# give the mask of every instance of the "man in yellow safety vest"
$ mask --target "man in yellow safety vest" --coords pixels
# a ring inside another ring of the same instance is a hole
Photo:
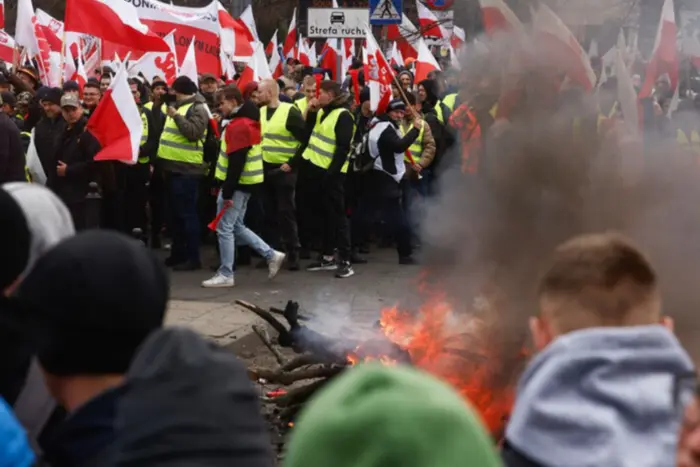
[[[306,117],[306,130],[308,137],[303,153],[282,165],[281,169],[286,172],[302,165],[301,170],[306,171],[305,182],[315,189],[315,214],[321,221],[319,227],[323,233],[322,246],[322,256],[318,262],[310,265],[307,271],[336,270],[336,277],[344,278],[352,276],[354,272],[350,263],[351,256],[349,228],[345,208],[345,197],[344,186],[349,164],[348,160],[355,128],[354,119],[348,108],[349,95],[342,93],[340,85],[333,81],[328,80],[321,82],[318,99],[314,98],[310,99]],[[334,252],[337,248],[338,259],[337,261]]]
[[[265,172],[264,193],[266,222],[269,227],[268,232],[277,236],[272,241],[275,246],[280,240],[287,254],[288,270],[299,270],[299,242],[295,206],[295,190],[297,178],[296,173],[286,173],[280,170],[281,165],[289,161],[296,153],[305,137],[305,123],[298,108],[292,104],[279,101],[279,85],[275,80],[269,79],[261,82],[258,89],[258,100],[261,105],[260,114],[262,137],[262,150]]]
[[[220,266],[215,275],[202,283],[202,287],[209,288],[234,287],[235,244],[236,240],[254,250],[267,260],[270,280],[277,274],[286,255],[273,249],[258,236],[243,224],[248,202],[252,194],[256,194],[264,181],[264,176],[260,124],[260,112],[252,100],[244,100],[240,89],[234,85],[228,85],[217,92],[216,99],[220,114],[229,122],[225,129],[215,171],[215,179],[222,184],[217,199],[217,211],[221,216],[216,227],[219,246]]]
[[[157,163],[162,170],[167,181],[169,206],[172,218],[171,224],[173,239],[171,255],[166,261],[166,265],[178,271],[188,271],[201,269],[199,252],[200,244],[200,226],[198,217],[197,204],[199,182],[205,173],[203,150],[203,141],[208,125],[208,117],[203,96],[197,94],[197,85],[185,76],[180,76],[172,84],[175,95],[175,102],[167,107],[166,114],[157,155]]]
[[[314,98],[316,94],[316,83],[315,79],[312,75],[308,75],[303,78],[302,84],[302,90],[305,95],[305,97],[296,100],[294,103],[298,108],[301,112],[305,119],[310,100]]]

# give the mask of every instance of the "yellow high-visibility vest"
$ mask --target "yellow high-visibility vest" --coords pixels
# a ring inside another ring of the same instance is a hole
[[[250,148],[246,156],[246,161],[239,179],[238,183],[242,185],[251,185],[263,183],[264,177],[263,159],[261,145],[258,144]],[[217,161],[214,175],[217,180],[225,181],[229,165],[228,154],[228,149],[225,137],[223,135],[221,147]]]
[[[434,107],[436,112],[437,117],[439,122],[444,125],[445,123],[443,111],[442,106],[442,101],[438,100]]]
[[[26,164],[26,153],[25,155],[25,177],[27,181],[28,182],[32,182],[31,174],[30,173],[27,165]],[[31,139],[31,133],[29,132],[20,132],[21,136],[26,138]]]
[[[286,125],[289,114],[294,105],[287,103],[280,103],[269,122],[267,119],[267,106],[260,108],[262,137],[262,153],[264,161],[273,164],[282,164],[287,162],[296,152],[300,144],[292,134],[287,130]]]
[[[164,126],[159,143],[158,158],[179,162],[203,166],[203,148],[200,141],[190,141],[181,134],[173,118],[166,117]],[[184,117],[188,109],[194,104],[190,103],[177,108],[177,113]]]
[[[456,104],[457,93],[453,93],[448,95],[444,97],[443,103],[449,108],[451,112],[454,111]]]
[[[419,162],[421,158],[423,150],[423,140],[425,127],[426,123],[423,120],[419,134],[418,138],[413,142],[409,148],[409,152],[411,155],[415,163]],[[401,126],[401,133],[405,136],[413,127],[412,125],[407,127],[405,130],[403,126]],[[411,163],[410,159],[404,154],[404,161]]]
[[[693,151],[696,155],[700,155],[700,134],[697,130],[693,130],[690,132],[690,136],[684,131],[680,129],[677,129],[677,143],[683,148],[689,151]]]
[[[302,113],[303,114],[307,108],[308,106],[308,99],[305,97],[298,99],[294,101],[294,105],[296,105]]]
[[[336,137],[335,128],[341,114],[349,111],[343,108],[336,108],[330,112],[324,120],[321,120],[325,112],[323,109],[318,112],[315,125],[308,143],[302,157],[320,168],[327,169],[330,167],[336,147]],[[341,169],[341,173],[347,173],[349,163],[347,159]],[[353,122],[353,134],[354,136],[355,126]]]
[[[140,141],[140,145],[141,147],[147,142],[149,133],[148,124],[148,120],[145,112],[141,111],[140,113],[142,124],[143,132]],[[137,161],[142,164],[148,164],[150,161],[148,156],[140,156]]]

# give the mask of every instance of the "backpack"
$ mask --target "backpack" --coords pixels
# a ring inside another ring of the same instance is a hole
[[[373,167],[376,158],[371,155],[370,150],[369,136],[371,129],[376,125],[368,125],[366,130],[362,136],[361,140],[356,144],[354,150],[350,155],[354,159],[353,163],[354,171],[357,172],[362,173],[370,171]]]

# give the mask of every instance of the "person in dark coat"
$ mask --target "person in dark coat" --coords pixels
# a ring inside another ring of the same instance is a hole
[[[25,157],[22,142],[20,136],[20,131],[10,117],[5,112],[0,112],[0,184],[15,181],[26,181],[25,168]]]
[[[30,105],[30,116],[26,122],[32,122],[37,112],[41,112],[41,116],[34,127],[35,131],[35,136],[34,141],[38,157],[47,179],[50,180],[55,173],[56,163],[56,150],[66,127],[66,123],[62,115],[60,104],[62,93],[61,89],[57,88],[49,88],[43,87],[37,93],[37,98],[41,104],[42,110],[35,110]],[[25,128],[25,131],[31,131],[31,128]]]
[[[46,463],[54,467],[94,467],[108,465],[114,440],[114,423],[121,396],[124,392],[125,375],[138,349],[151,333],[162,326],[169,295],[168,273],[156,257],[139,242],[117,232],[102,230],[90,230],[63,241],[37,261],[33,269],[21,283],[14,300],[32,319],[31,331],[39,365],[50,393],[69,415],[46,443],[44,455]]]
[[[10,297],[38,260],[60,241],[75,234],[72,219],[66,206],[49,190],[41,185],[21,182],[4,184],[0,190],[0,216],[3,220],[2,238],[0,248],[0,297]],[[64,411],[58,407],[48,391],[35,358],[35,349],[32,344],[29,315],[20,309],[15,309],[7,299],[0,298],[0,356],[0,395],[13,409],[28,435],[35,452],[42,452],[42,443],[64,416]]]
[[[0,95],[2,99],[2,109],[3,113],[7,114],[10,119],[17,127],[20,131],[24,131],[24,119],[22,115],[17,111],[17,99],[14,94],[9,91],[3,91]]]
[[[437,82],[433,80],[427,79],[418,83],[418,95],[422,113],[426,122],[429,126],[435,140],[436,147],[436,151],[432,166],[433,170],[437,170],[443,156],[454,143],[454,138],[448,129],[447,125],[451,113],[448,107],[439,100],[439,87]]]
[[[130,367],[126,377],[127,385],[116,416],[113,467],[177,467],[185,465],[215,467],[271,467],[275,465],[268,430],[261,414],[258,394],[247,376],[246,368],[231,352],[217,346],[190,330],[174,328],[164,328],[154,332],[142,346]]]
[[[48,185],[62,200],[69,207],[77,231],[87,228],[86,197],[89,190],[89,183],[94,179],[94,157],[100,149],[99,143],[94,136],[85,130],[87,119],[84,115],[79,99],[73,95],[66,95],[61,100],[62,111],[66,126],[58,142],[57,158],[53,171],[48,174]]]

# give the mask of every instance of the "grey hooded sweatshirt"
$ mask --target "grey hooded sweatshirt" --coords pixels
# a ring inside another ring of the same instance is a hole
[[[507,467],[533,466],[557,467],[669,467],[674,465],[679,431],[682,415],[682,402],[693,392],[693,363],[672,332],[659,325],[619,328],[596,328],[572,332],[558,338],[530,362],[519,382],[516,403],[506,431],[506,445],[503,455]]]

